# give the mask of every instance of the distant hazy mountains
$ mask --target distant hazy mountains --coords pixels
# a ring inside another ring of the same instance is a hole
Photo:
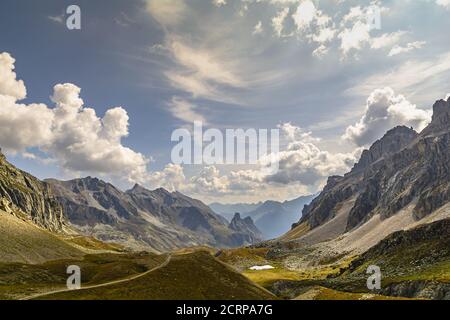
[[[188,197],[178,192],[170,192],[162,188],[152,191],[136,185],[130,190],[123,192],[111,184],[95,178],[88,177],[69,181],[46,180],[57,200],[62,206],[68,221],[83,234],[93,236],[101,240],[123,244],[127,246],[140,249],[151,248],[158,251],[162,251],[191,246],[206,245],[217,247],[232,247],[251,244],[260,240],[256,232],[248,232],[252,228],[256,229],[252,221],[245,221],[245,225],[241,224],[230,225],[226,220],[200,201]],[[237,226],[243,226],[242,230]]]
[[[256,227],[262,232],[264,239],[270,239],[275,238],[287,232],[291,228],[292,224],[298,221],[301,216],[301,212],[304,206],[310,203],[314,196],[303,196],[290,201],[281,202],[273,201],[269,201],[252,204],[239,203],[237,204],[227,204],[213,203],[209,205],[215,212],[223,216],[230,221],[236,212],[245,217],[251,217],[255,223]]]
[[[215,212],[221,215],[227,219],[229,222],[233,218],[235,213],[247,214],[247,213],[252,211],[256,209],[263,204],[263,202],[253,203],[244,203],[224,204],[216,202],[214,203],[209,204],[209,207]]]

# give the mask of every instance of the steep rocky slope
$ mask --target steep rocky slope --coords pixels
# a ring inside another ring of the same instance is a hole
[[[203,245],[223,247],[231,247],[243,245],[249,239],[247,231],[235,230],[229,228],[227,221],[213,212],[210,208],[200,201],[188,197],[178,192],[169,192],[163,189],[150,191],[136,184],[131,190],[123,192],[112,185],[96,178],[89,178],[67,181],[47,180],[62,206],[71,224],[84,234],[91,235],[105,241],[111,241],[124,244],[130,247],[141,249],[151,248],[157,251],[165,251],[185,247]]]
[[[330,177],[326,186],[318,197],[303,210],[303,217],[289,233],[297,235],[288,239],[300,238],[310,231],[340,219],[340,225],[345,225],[340,233],[352,231],[360,227],[377,215],[382,221],[407,209],[412,217],[417,221],[429,215],[447,203],[450,199],[450,101],[439,100],[433,107],[434,112],[432,122],[419,134],[406,127],[397,127],[391,130],[381,139],[373,144],[371,148],[363,153],[360,160],[349,173],[344,176]]]
[[[52,192],[50,185],[23,171],[18,169],[7,161],[4,155],[0,153],[0,263],[27,263],[31,264],[40,263],[51,260],[84,256],[87,252],[115,250],[112,247],[95,242],[95,240],[81,237],[73,230],[67,224],[62,207]]]
[[[60,232],[64,232],[64,218],[62,208],[53,195],[47,183],[41,181],[29,174],[18,169],[7,161],[0,149],[0,209],[9,214],[31,221],[36,225],[51,231]]]

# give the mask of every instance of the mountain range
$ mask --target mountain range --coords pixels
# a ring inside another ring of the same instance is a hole
[[[46,180],[57,200],[62,206],[67,215],[68,220],[74,228],[84,235],[89,235],[104,241],[118,243],[137,249],[153,249],[158,252],[172,250],[184,247],[204,245],[216,247],[230,247],[246,245],[261,240],[258,236],[258,232],[247,233],[252,229],[256,229],[251,220],[240,223],[230,224],[222,217],[216,214],[207,206],[200,201],[186,196],[178,192],[170,192],[162,188],[151,191],[137,184],[131,189],[123,192],[111,184],[95,178],[88,177],[69,181]],[[243,227],[242,231],[239,226]]]
[[[312,244],[336,238],[349,249],[365,250],[374,245],[392,232],[447,217],[450,197],[450,101],[439,100],[434,104],[432,121],[420,134],[409,128],[400,126],[389,131],[362,154],[361,159],[350,172],[343,176],[330,177],[327,184],[319,196],[304,208],[302,218],[285,237]]]
[[[172,192],[162,189],[151,191],[137,185],[125,192],[102,180],[90,177],[68,181],[60,181],[53,179],[42,181],[16,168],[1,153],[0,158],[0,210],[19,219],[29,227],[49,236],[53,234],[69,235],[73,234],[93,237],[102,241],[115,243],[138,250],[168,251],[184,247],[205,245],[216,247],[230,247],[246,245],[259,241],[262,237],[251,219],[241,219],[237,216],[231,224],[200,201],[188,197],[178,192]],[[10,217],[0,215],[3,220]],[[2,227],[7,228],[6,221]]]

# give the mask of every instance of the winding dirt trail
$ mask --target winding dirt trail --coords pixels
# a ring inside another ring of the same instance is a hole
[[[171,255],[169,255],[165,261],[160,265],[153,268],[143,273],[127,278],[113,281],[96,285],[86,286],[79,289],[63,289],[37,294],[19,299],[22,300],[31,300],[58,293],[61,293],[73,291],[79,291],[96,288],[103,287],[111,285],[123,283],[138,279],[146,275],[164,267],[168,265],[171,259]]]

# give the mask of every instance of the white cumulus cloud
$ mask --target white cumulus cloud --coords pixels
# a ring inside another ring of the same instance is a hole
[[[390,129],[396,126],[401,125],[409,126],[420,131],[428,124],[431,119],[431,111],[422,110],[418,108],[401,95],[396,95],[393,89],[386,87],[386,88],[374,90],[368,98],[365,113],[361,119],[355,124],[348,127],[344,136],[344,138],[354,143],[359,146],[368,146],[381,137]]]
[[[25,98],[26,89],[22,81],[17,80],[14,71],[14,61],[9,54],[2,53],[1,57],[0,76],[0,146],[13,153],[21,153],[26,156],[30,156],[29,148],[37,148],[45,153],[63,169],[75,173],[90,173],[128,179],[130,181],[141,181],[146,178],[147,172],[146,166],[148,161],[143,155],[121,144],[121,139],[128,135],[128,114],[121,106],[109,109],[102,118],[96,115],[95,109],[85,107],[83,101],[80,97],[80,88],[69,83],[55,85],[51,99],[55,106],[51,107],[44,104],[20,104],[15,100]]]
[[[16,73],[14,72],[15,66],[14,67],[15,59],[8,53],[5,52],[0,54],[0,95],[7,95],[15,98],[19,100],[26,97],[26,89],[24,84],[22,80],[16,80]]]

